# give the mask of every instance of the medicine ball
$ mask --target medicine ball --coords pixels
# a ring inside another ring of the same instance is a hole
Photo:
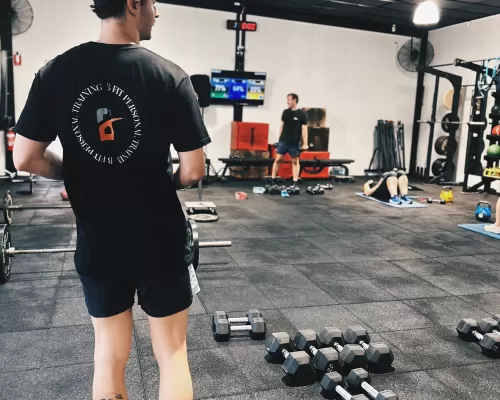
[[[492,135],[500,135],[500,125],[498,125],[494,127],[492,131]]]
[[[495,104],[492,109],[491,112],[492,115],[500,115],[500,104]]]
[[[190,78],[195,91],[198,96],[198,100],[200,107],[205,108],[210,106],[211,102],[211,95],[210,97],[211,90],[211,86],[210,77],[207,75],[192,75]]]
[[[500,146],[497,144],[493,144],[489,146],[487,150],[487,155],[491,157],[500,157]]]

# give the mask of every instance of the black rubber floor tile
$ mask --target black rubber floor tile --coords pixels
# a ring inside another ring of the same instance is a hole
[[[421,278],[442,289],[453,295],[463,295],[498,292],[500,290],[493,286],[478,280],[474,279],[470,276],[462,275],[464,276],[454,276],[450,274],[445,275],[433,275],[421,276]]]
[[[206,399],[209,400],[253,400],[255,399],[253,395],[254,394],[237,394],[239,395],[231,396],[227,396],[215,398]],[[195,400],[199,398],[195,397]]]
[[[14,259],[12,263],[12,274],[21,274],[44,273],[60,273],[63,269],[64,259],[60,257],[60,255],[55,256],[50,254],[48,255],[36,255],[36,259],[33,255],[31,260],[26,259],[27,255],[23,258],[19,257]]]
[[[496,239],[483,235],[463,229],[459,229],[455,231],[454,232],[454,233],[460,236],[470,239],[471,241],[478,242],[500,249],[500,241]]]
[[[206,271],[211,271],[226,270],[230,269],[239,268],[239,265],[231,258],[232,259],[220,260],[210,263],[200,263],[199,267],[197,271],[197,272]]]
[[[315,329],[318,333],[325,327],[336,327],[340,329],[344,329],[349,326],[354,325],[366,325],[358,318],[345,309],[343,306],[337,305],[331,306],[323,306],[296,308],[282,309],[280,310],[287,319],[294,325],[296,329]],[[370,328],[372,326],[366,326]],[[294,332],[290,334],[296,334]]]
[[[218,240],[229,240],[239,238],[257,238],[258,236],[251,231],[251,226],[247,225],[240,221],[219,221],[213,228],[212,233],[214,237]]]
[[[433,275],[446,274],[452,271],[448,265],[441,262],[441,259],[426,258],[424,259],[398,260],[391,262],[408,272],[420,276],[429,275]]]
[[[473,256],[459,256],[455,257],[444,257],[439,259],[439,261],[445,264],[452,266],[454,270],[461,272],[466,272],[473,273],[479,271],[485,271],[498,270],[498,267],[488,262]],[[474,246],[470,246],[471,248]]]
[[[56,224],[58,225],[63,224],[71,224],[75,222],[75,218],[72,210],[37,210],[34,214],[33,218],[30,221],[30,225],[39,225],[41,226],[46,225],[50,226]],[[17,218],[16,221],[17,224]]]
[[[396,244],[392,244],[391,246],[371,247],[371,251],[380,257],[385,260],[404,260],[408,259],[423,258],[427,256],[412,250],[411,248]]]
[[[358,318],[372,328],[370,329],[377,332],[390,331],[405,330],[421,328],[425,328],[435,325],[430,320],[400,301],[393,301],[391,302],[385,302],[345,305],[344,307],[354,314]]]
[[[298,237],[315,235],[318,236],[324,235],[328,235],[332,232],[330,231],[319,224],[311,221],[304,220],[299,223],[292,219],[287,220],[279,222],[285,228],[283,237]]]
[[[330,249],[326,248],[322,250],[333,257],[333,259],[339,262],[345,263],[370,261],[383,260],[380,256],[378,256],[371,251],[367,249],[363,248],[352,248]]]
[[[254,392],[254,400],[300,400],[321,399],[319,385],[315,384],[310,386],[302,387],[288,387],[267,391]]]
[[[333,298],[342,304],[349,303],[361,303],[396,300],[394,297],[382,288],[367,280],[357,280],[355,281],[347,281],[331,282],[323,284],[319,284],[320,287]]]
[[[395,246],[394,242],[388,239],[377,234],[370,234],[357,235],[347,234],[342,234],[342,238],[343,237],[354,243],[358,247],[370,247],[368,248],[375,247],[386,246],[388,247]]]
[[[241,267],[257,267],[271,265],[280,265],[284,263],[290,263],[290,261],[282,258],[276,251],[253,251],[251,252],[232,252],[231,256],[237,264]]]
[[[88,399],[92,397],[92,387],[93,365],[89,364],[76,365],[52,368],[37,369],[23,372],[21,380],[18,373],[11,373],[0,375],[0,385],[2,388],[0,395],[0,400],[8,400],[18,398],[31,398],[57,400],[76,399]],[[144,400],[144,396],[137,359],[129,361],[126,372],[126,383],[128,391],[128,395],[130,399]]]
[[[461,244],[455,244],[453,243],[447,246],[451,249],[462,253],[466,255],[477,255],[496,254],[498,253],[498,249],[489,245],[480,243],[475,243],[472,247],[470,241],[467,241]]]
[[[279,266],[268,266],[260,268],[258,267],[253,267],[245,268],[245,273],[252,282],[256,284],[262,283],[267,284],[273,284],[275,285],[293,283],[310,283],[310,280],[308,279],[296,269],[289,265],[281,265]]]
[[[451,325],[456,326],[461,319],[466,318],[473,318],[478,320],[484,318],[485,316],[483,311],[461,299],[453,296],[454,297],[447,297],[426,299],[410,300],[405,301],[405,303],[431,320],[442,325]]]
[[[478,308],[482,310],[486,313],[493,314],[500,314],[500,293],[492,293],[488,294],[481,294],[462,296],[460,298]],[[489,317],[489,315],[485,315],[482,317]]]
[[[373,283],[382,288],[393,296],[398,299],[413,299],[429,297],[438,297],[449,296],[449,293],[442,290],[422,279],[416,276],[408,276],[404,277],[395,277],[372,280]]]
[[[283,379],[285,375],[280,364],[273,364],[266,362],[264,346],[245,346],[233,347],[228,350],[233,358],[237,363],[239,371],[242,375],[246,384],[253,392],[279,388],[283,386]]]
[[[280,250],[289,249],[302,248],[307,250],[311,247],[309,243],[301,239],[297,241],[297,238],[277,237],[270,240],[268,239],[236,239],[232,240],[232,247],[227,249],[228,253],[247,251],[249,252],[262,250],[265,251],[274,251],[277,249],[282,249]]]
[[[269,300],[278,308],[297,307],[304,307],[322,305],[329,305],[338,304],[338,302],[331,297],[315,284],[310,282],[302,282],[300,283],[296,283],[276,284],[272,285],[266,284],[257,284],[260,290],[264,292]]]
[[[92,323],[90,315],[88,313],[84,298],[71,298],[69,299],[57,299],[55,303],[54,314],[52,320],[52,327],[57,327],[77,325],[87,325]]]
[[[232,264],[233,260],[226,250],[227,249],[221,248],[205,248],[200,250],[200,269],[203,269],[205,264],[221,264],[225,263]],[[220,240],[226,240],[225,238]]]
[[[294,267],[310,280],[316,283],[321,283],[334,282],[346,280],[358,280],[363,279],[362,276],[352,270],[349,266],[338,263],[329,263],[327,264],[302,264],[294,265]]]
[[[492,266],[496,267],[500,267],[500,254],[497,249],[497,252],[493,254],[477,254],[473,256],[477,258],[478,258],[486,262]]]
[[[325,235],[321,236],[315,235],[313,236],[304,237],[303,240],[319,248],[339,249],[348,247],[353,248],[359,247],[356,243],[341,236],[333,235]]]
[[[249,308],[268,309],[272,309],[276,307],[265,297],[264,293],[255,286],[251,285],[247,287],[241,286],[236,290],[230,287],[206,289],[200,292],[198,296],[208,312],[212,313],[219,310],[223,310],[227,312],[235,310],[248,310]]]
[[[296,249],[280,250],[276,252],[277,256],[282,260],[280,262],[294,265],[301,264],[308,264],[329,263],[334,262],[331,256],[325,253],[323,248],[322,249],[310,248],[306,251],[300,248],[294,248]]]
[[[390,370],[382,371],[376,371],[370,370],[371,376],[379,375],[383,375],[392,376],[393,372],[398,373],[410,372],[414,371],[418,371],[422,369],[420,365],[416,364],[411,358],[389,341],[385,338],[379,333],[375,333],[369,332],[370,337],[372,343],[384,343],[388,345],[393,353],[394,357],[394,361],[391,368],[395,371]],[[367,328],[366,324],[364,325],[366,329]]]
[[[43,347],[47,337],[47,330],[30,331],[7,333],[0,334],[0,347],[3,351],[0,351],[0,374],[6,372],[21,371],[38,368],[42,367]]]
[[[58,286],[56,292],[56,298],[60,299],[67,298],[80,298],[84,297],[83,288],[81,284],[76,284],[78,285],[66,286]]]
[[[441,382],[452,390],[457,391],[463,396],[468,399],[492,399],[497,398],[500,391],[500,385],[498,369],[498,363],[485,363],[483,364],[472,365],[445,369],[438,369],[427,372],[430,376]]]
[[[240,269],[233,269],[209,271],[198,270],[197,275],[200,287],[202,289],[221,287],[227,287],[246,286],[251,282],[248,276]]]
[[[69,242],[73,228],[70,226],[28,226],[23,232],[22,239],[22,243],[26,243],[26,248],[28,243],[31,248],[47,247],[50,248],[58,248],[61,246],[67,246]],[[37,259],[44,258],[50,258],[49,256],[64,258],[65,254],[61,253],[62,254],[41,254],[36,256]],[[15,246],[20,249],[25,247],[18,245],[21,238],[13,237],[13,241]],[[30,255],[25,255],[22,259],[33,257]],[[16,246],[16,239],[18,243]]]
[[[380,376],[373,377],[371,385],[380,390],[391,390],[398,395],[399,400],[464,400],[466,399],[437,380],[433,378],[423,371],[400,374]]]
[[[92,363],[94,354],[94,335],[93,326],[76,326],[57,328],[53,328],[48,331],[47,339],[44,346],[43,367],[53,367],[67,365]]]
[[[190,308],[190,315],[203,315],[207,313],[205,309],[198,296],[199,295],[194,295],[193,298],[193,302]]]
[[[4,286],[0,287],[0,305],[22,300],[30,301],[39,300],[49,300],[54,298],[56,293],[56,287],[59,281],[58,279],[44,279],[46,280],[26,281],[13,281]]]
[[[402,269],[390,262],[385,260],[383,261],[370,261],[358,263],[345,263],[346,266],[357,274],[365,279],[389,278],[394,277],[403,277],[410,276],[410,273]]]
[[[281,223],[277,222],[261,222],[256,224],[248,224],[248,228],[249,228],[254,237],[263,238],[267,238],[273,240],[276,238],[295,238],[295,233],[291,232],[289,227]]]
[[[441,368],[484,362],[488,360],[485,356],[481,354],[478,345],[477,350],[469,343],[462,341],[450,330],[444,327],[435,325],[433,328],[425,329],[409,329],[404,331],[394,332],[385,332],[380,335],[385,338],[407,355],[424,369]]]
[[[46,329],[50,327],[51,322],[54,309],[54,300],[42,300],[40,301],[19,301],[8,304],[8,306],[0,306],[0,333],[9,332],[25,331],[39,329]]]

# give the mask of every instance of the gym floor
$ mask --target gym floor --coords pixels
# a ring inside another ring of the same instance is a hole
[[[500,397],[500,369],[498,363],[483,356],[476,344],[463,342],[456,337],[455,326],[462,317],[480,319],[500,312],[500,241],[459,229],[458,223],[473,223],[475,204],[485,196],[457,194],[454,206],[431,205],[428,209],[395,209],[353,196],[361,185],[337,185],[323,196],[302,195],[284,199],[279,196],[252,195],[252,184],[211,185],[204,192],[204,199],[217,203],[220,221],[213,224],[199,224],[200,240],[233,240],[233,247],[228,249],[202,249],[199,279],[202,290],[193,305],[189,325],[188,348],[197,399],[253,400],[320,399],[318,384],[300,388],[284,386],[281,366],[265,363],[263,342],[254,342],[249,337],[234,338],[228,343],[215,343],[211,333],[211,313],[223,309],[235,317],[251,308],[259,308],[268,324],[268,332],[285,331],[292,335],[300,328],[320,329],[325,326],[335,326],[343,330],[353,324],[366,326],[374,341],[383,341],[390,345],[395,355],[394,372],[373,376],[373,386],[380,390],[391,389],[403,400],[492,399]],[[0,288],[0,399],[30,398],[51,399],[90,399],[93,355],[93,333],[73,264],[72,253],[35,256],[19,256],[14,259],[11,281]],[[72,210],[17,211],[12,228],[13,242],[18,248],[67,246],[76,243]],[[134,342],[127,373],[130,400],[157,399],[158,371],[152,354],[145,315],[135,306]],[[15,195],[22,185],[11,187],[16,201],[25,203],[38,202],[60,203],[61,184],[39,183],[33,196]],[[438,186],[422,186],[425,190],[414,194],[438,197]],[[249,193],[249,200],[236,202],[234,194],[238,189]],[[196,191],[180,193],[181,201],[196,199]]]

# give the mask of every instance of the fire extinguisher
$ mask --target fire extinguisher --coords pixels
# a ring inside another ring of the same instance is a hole
[[[7,150],[12,152],[14,147],[15,139],[16,135],[14,131],[11,129],[9,129],[6,135],[7,137]]]

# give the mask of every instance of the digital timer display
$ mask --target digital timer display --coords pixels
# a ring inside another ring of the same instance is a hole
[[[257,22],[241,21],[239,22],[235,20],[228,20],[227,23],[227,29],[232,30],[239,30],[244,31],[253,32],[257,31]]]
[[[211,80],[211,96],[213,104],[234,104],[263,105],[265,98],[266,74],[262,73],[234,71],[229,71],[213,70]]]

